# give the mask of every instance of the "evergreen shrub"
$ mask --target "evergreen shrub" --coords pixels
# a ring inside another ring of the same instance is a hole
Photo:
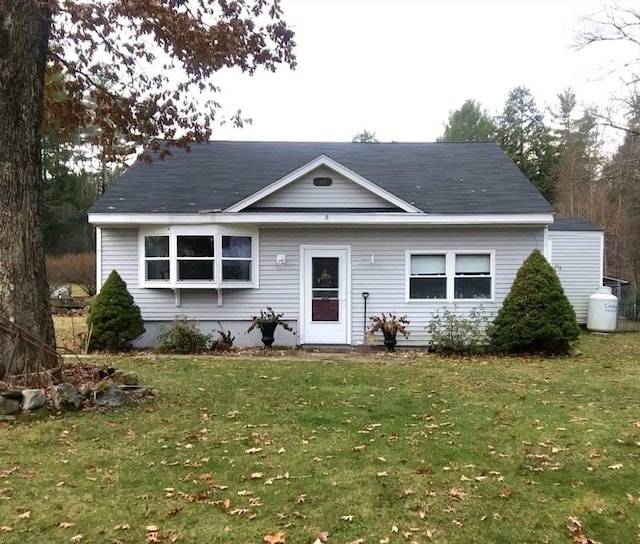
[[[489,330],[489,335],[492,347],[495,351],[505,353],[536,353],[546,355],[564,355],[570,351],[570,343],[578,338],[580,331],[574,310],[566,296],[557,275],[540,251],[535,249],[520,267],[510,291]]]
[[[129,292],[125,283],[114,269],[110,274],[100,290],[91,303],[87,318],[87,322],[91,336],[91,347],[101,349],[116,351],[123,348],[131,341],[142,335],[145,331],[144,325],[139,308],[135,303],[133,298]]]

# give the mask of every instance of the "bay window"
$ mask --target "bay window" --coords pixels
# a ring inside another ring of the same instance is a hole
[[[140,259],[140,283],[142,287],[187,288],[220,288],[223,283],[225,287],[257,287],[257,232],[253,230],[200,225],[188,226],[187,225],[159,228],[141,228],[139,235]]]
[[[407,300],[443,300],[447,301],[470,300],[493,300],[494,256],[493,251],[474,252],[449,251],[437,253],[407,252]]]

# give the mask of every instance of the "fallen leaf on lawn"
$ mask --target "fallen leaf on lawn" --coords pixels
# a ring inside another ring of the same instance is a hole
[[[380,471],[382,472],[378,472],[377,475],[379,477],[387,477],[388,475],[386,471]]]
[[[263,537],[263,541],[268,544],[285,544],[285,533],[279,532],[277,533],[270,533],[266,535]]]
[[[262,451],[262,448],[258,447],[253,447],[245,450],[245,454],[253,454],[258,453]]]
[[[149,532],[158,532],[159,529],[157,525],[149,525],[147,526],[146,527],[146,531]]]
[[[570,516],[567,521],[567,527],[569,531],[574,543],[579,544],[600,544],[600,543],[591,539],[587,538],[584,532],[583,526],[579,519],[575,517]]]
[[[617,463],[609,466],[607,467],[613,470],[618,470],[624,467],[622,463]]]
[[[285,453],[285,449],[286,448],[282,447],[278,450],[278,454],[282,454]]]
[[[255,473],[251,473],[249,478],[252,479],[260,479],[264,477],[264,473],[262,472],[253,472]]]
[[[389,537],[385,537],[385,538],[379,540],[379,544],[389,544],[390,540]]]
[[[327,543],[329,539],[329,533],[326,531],[324,531],[320,533],[317,540],[318,540],[322,543]]]
[[[253,492],[249,490],[242,490],[237,492],[237,495],[242,496],[249,496],[253,495]]]
[[[250,510],[246,508],[236,508],[234,509],[229,511],[229,515],[243,515],[249,512]]]
[[[355,515],[343,515],[345,516],[341,516],[340,519],[345,521],[349,521],[349,522],[353,520],[354,516]]]
[[[481,475],[483,476],[479,476],[475,477],[475,480],[478,481],[483,481],[487,479],[487,476]]]
[[[230,498],[224,498],[222,502],[223,507],[228,510],[229,509],[231,505],[231,501]]]
[[[359,452],[364,451],[366,449],[366,445],[358,445],[353,448],[354,451]]]
[[[0,526],[0,531],[5,532],[9,532],[13,531],[13,528],[9,526]]]
[[[70,541],[73,542],[79,542],[83,539],[83,535],[82,534],[78,534],[72,537],[71,537]]]
[[[461,528],[465,525],[463,523],[457,520],[453,520],[452,523],[454,525],[459,528]]]
[[[24,512],[18,516],[18,519],[22,520],[31,518],[30,517],[30,511],[26,511]]]
[[[69,522],[62,521],[64,522],[58,522],[58,527],[61,528],[65,529],[73,527],[76,524]]]
[[[466,482],[471,481],[472,481],[472,479],[467,477],[464,475],[462,475],[460,479],[460,481]]]
[[[365,542],[366,541],[362,538],[359,538],[355,540],[347,543],[348,544],[364,544]]]
[[[414,494],[414,491],[412,489],[408,488],[407,488],[397,492],[396,495],[400,498],[404,498],[413,494]]]
[[[434,538],[434,533],[429,529],[427,529],[426,534],[427,538],[432,539]]]
[[[127,524],[121,524],[114,526],[113,530],[116,531],[122,531],[127,530],[131,527]]]
[[[463,500],[465,499],[467,495],[462,489],[458,488],[452,488],[448,490],[448,495],[453,498],[459,500]]]
[[[398,533],[399,530],[397,526],[395,525],[394,524],[391,528],[391,532],[394,533]]]
[[[513,492],[512,492],[511,488],[504,486],[506,487],[503,487],[501,492],[500,495],[501,498],[510,498]]]

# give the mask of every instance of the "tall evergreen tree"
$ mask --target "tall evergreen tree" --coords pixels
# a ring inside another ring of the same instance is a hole
[[[490,115],[482,108],[481,103],[469,98],[458,110],[450,111],[448,120],[443,135],[436,140],[439,142],[466,142],[489,141],[495,139],[496,135],[496,124]]]
[[[498,126],[497,133],[499,145],[546,198],[551,201],[552,197],[552,177],[556,159],[556,151],[550,131],[543,121],[543,116],[537,106],[529,89],[519,86],[510,91],[502,113],[498,118]]]
[[[553,192],[553,201],[559,215],[566,217],[582,216],[591,219],[596,219],[594,206],[599,199],[597,187],[597,180],[601,163],[600,141],[596,113],[588,107],[580,116],[576,111],[577,102],[575,93],[570,89],[558,94],[559,105],[553,116],[558,126],[555,132],[557,151],[557,160],[554,171]]]

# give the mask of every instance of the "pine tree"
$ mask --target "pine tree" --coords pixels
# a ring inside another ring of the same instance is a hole
[[[566,296],[557,275],[540,251],[536,249],[524,262],[518,272],[509,293],[488,332],[493,347],[496,351],[506,353],[538,353],[547,355],[566,354],[569,350],[571,341],[576,340],[580,333],[574,310]]]
[[[125,283],[117,272],[113,270],[94,299],[90,306],[87,321],[91,334],[92,346],[100,349],[115,350],[120,349],[143,334],[145,330],[140,311],[133,298],[129,292]]]

